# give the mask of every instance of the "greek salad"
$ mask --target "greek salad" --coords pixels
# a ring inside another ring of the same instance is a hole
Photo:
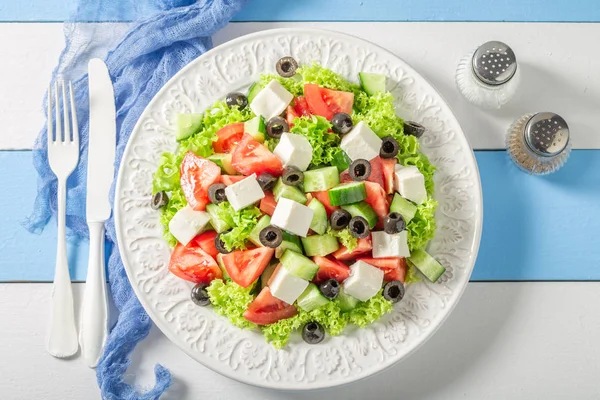
[[[418,139],[426,129],[415,122],[406,122],[396,116],[393,96],[386,89],[386,75],[360,72],[357,84],[318,64],[300,65],[290,56],[277,61],[277,75],[263,75],[246,93],[231,93],[201,114],[187,113],[177,115],[177,151],[163,154],[153,178],[152,208],[160,211],[165,237],[172,249],[168,270],[179,278],[195,283],[190,296],[197,306],[209,306],[240,328],[259,329],[276,348],[284,347],[295,330],[309,344],[319,343],[328,335],[339,335],[349,323],[363,328],[388,312],[405,295],[405,286],[423,277],[435,283],[444,272],[444,267],[424,250],[434,235],[436,202],[433,198],[433,166],[419,149]]]

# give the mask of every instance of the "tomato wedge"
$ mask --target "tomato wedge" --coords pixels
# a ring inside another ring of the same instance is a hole
[[[274,297],[268,287],[264,287],[252,303],[248,307],[242,316],[247,320],[259,325],[266,325],[274,323],[281,320],[289,318],[297,314],[297,310],[295,306],[287,304],[281,300]]]
[[[262,212],[270,216],[272,216],[276,207],[277,203],[272,192],[268,191],[266,192],[265,193],[265,198],[261,199],[259,207]]]
[[[260,247],[250,250],[240,250],[224,255],[222,259],[226,271],[233,281],[243,287],[248,287],[259,277],[268,264],[276,249],[265,247]]]
[[[218,153],[226,153],[231,151],[241,140],[244,133],[244,124],[245,123],[241,122],[228,125],[220,129],[217,133],[218,140],[215,142],[213,142],[213,149]]]
[[[208,196],[208,189],[211,185],[219,180],[221,175],[221,168],[213,162],[198,156],[189,150],[185,155],[181,164],[180,171],[180,183],[186,199],[188,203],[194,210],[199,211],[204,210],[209,201]]]
[[[381,159],[382,164],[383,176],[383,187],[387,194],[392,194],[395,192],[394,187],[394,182],[395,166],[398,161],[394,158],[390,159]]]
[[[240,142],[235,148],[232,154],[232,165],[237,171],[247,176],[255,173],[257,176],[264,172],[270,173],[275,176],[280,176],[283,168],[281,161],[273,153],[269,151],[267,147],[257,141],[250,135],[245,133]]]
[[[361,260],[380,269],[384,271],[384,281],[398,280],[404,283],[407,269],[407,266],[405,258],[399,257],[391,257],[389,258],[359,258],[356,260]]]
[[[290,104],[287,108],[286,115],[286,122],[288,123],[289,127],[292,127],[293,126],[293,122],[295,118],[299,117],[299,116],[295,110]]]
[[[373,182],[365,181],[367,196],[368,197],[364,200],[372,207],[379,217],[379,221],[378,226],[382,228],[383,220],[389,212],[389,206],[387,197],[385,191],[382,186],[378,184]]]
[[[195,244],[212,257],[216,258],[219,253],[215,245],[215,238],[217,235],[217,231],[207,231],[202,233],[194,238],[191,242]]]
[[[315,84],[306,84],[304,87],[304,95],[311,114],[322,116],[329,120],[332,118],[335,113],[343,112],[348,114],[352,114],[352,107],[354,98],[354,94],[349,92],[336,91],[320,87]]]
[[[334,258],[328,257],[315,256],[311,259],[320,267],[313,280],[314,283],[319,284],[326,281],[330,279],[334,279],[340,283],[342,283],[345,279],[349,277],[350,272],[350,268],[348,266]]]
[[[337,206],[332,206],[330,203],[329,196],[327,191],[320,191],[318,192],[312,192],[312,196],[320,201],[324,206],[326,210],[328,216],[330,216],[332,212],[340,208]]]
[[[222,272],[214,259],[193,241],[186,246],[178,244],[172,252],[168,268],[170,272],[182,279],[196,283],[209,283],[215,279],[220,279],[223,277]]]
[[[305,97],[303,96],[299,96],[295,98],[294,103],[294,109],[297,115],[300,116],[309,116],[310,112],[308,104]]]
[[[245,178],[245,176],[241,175],[221,175],[221,179],[220,179],[222,183],[228,186],[241,180]]]
[[[369,237],[363,239],[359,239],[357,246],[353,251],[349,251],[345,246],[341,245],[339,249],[332,254],[337,260],[344,261],[354,260],[357,256],[361,255],[365,255],[371,252],[372,248],[372,243],[370,235]]]
[[[383,165],[383,160],[378,156],[369,161],[371,166],[371,173],[367,180],[367,181],[379,184],[379,185],[384,186]],[[343,183],[352,182],[352,178],[350,177],[349,170],[347,169],[340,174],[340,182]]]

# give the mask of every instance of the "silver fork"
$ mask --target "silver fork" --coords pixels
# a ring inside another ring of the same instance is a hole
[[[52,85],[48,89],[48,157],[50,166],[58,181],[58,192],[57,196],[58,210],[57,218],[58,222],[58,229],[56,262],[52,298],[52,307],[50,324],[46,342],[46,349],[52,356],[61,358],[68,357],[76,353],[79,347],[75,322],[73,297],[66,250],[65,222],[66,218],[66,181],[77,165],[79,158],[79,136],[72,84],[68,83],[70,95],[68,99],[64,80],[54,84],[55,139],[53,134],[52,111],[53,107],[52,94]],[[61,106],[60,92],[62,92],[63,120],[61,125],[60,105]],[[69,122],[69,112],[71,116],[71,122]]]

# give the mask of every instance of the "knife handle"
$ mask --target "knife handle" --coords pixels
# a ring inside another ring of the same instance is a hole
[[[90,236],[89,259],[85,290],[82,308],[80,334],[79,339],[83,357],[87,365],[91,368],[95,368],[101,355],[108,333],[108,312],[107,293],[105,273],[104,252],[104,222],[88,222]]]

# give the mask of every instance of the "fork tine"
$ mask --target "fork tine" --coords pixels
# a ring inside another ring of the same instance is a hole
[[[59,92],[58,81],[55,81],[55,97],[55,118],[56,134],[56,138],[55,140],[56,142],[64,140],[62,138],[61,118],[60,113],[60,105]]]
[[[63,125],[64,129],[63,136],[63,142],[71,142],[70,126],[69,119],[69,102],[66,93],[66,89],[65,82],[61,80],[62,93],[63,115]]]
[[[70,108],[72,121],[71,124],[71,128],[73,136],[73,142],[78,148],[79,140],[79,133],[77,119],[76,108],[74,98],[74,93],[71,80],[69,81],[70,103]]]
[[[49,147],[53,142],[53,124],[52,119],[53,121],[52,114],[52,87],[51,83],[49,83],[47,97],[47,142]]]

